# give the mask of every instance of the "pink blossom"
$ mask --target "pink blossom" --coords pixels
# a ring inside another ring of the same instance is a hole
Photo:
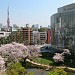
[[[7,58],[8,59],[9,58],[14,61],[18,61],[18,60],[27,56],[28,56],[29,52],[29,49],[25,46],[22,44],[16,43],[14,42],[10,44],[2,45],[0,48],[0,54],[2,57],[6,59]]]

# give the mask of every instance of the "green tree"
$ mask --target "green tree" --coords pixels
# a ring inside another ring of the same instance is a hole
[[[1,36],[0,41],[0,45],[3,44],[3,38]]]
[[[25,75],[26,73],[26,71],[24,67],[23,68],[20,62],[18,62],[16,63],[14,65],[14,63],[9,66],[6,71],[7,75]]]
[[[37,30],[40,32],[44,32],[48,30],[48,28],[41,28]]]

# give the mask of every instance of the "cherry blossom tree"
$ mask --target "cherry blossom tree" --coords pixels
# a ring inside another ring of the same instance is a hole
[[[30,57],[28,58],[34,57],[38,57],[39,55],[39,51],[40,51],[38,47],[36,46],[25,46],[25,45],[13,42],[12,43],[3,45],[1,45],[0,50],[0,55],[2,58],[1,59],[2,61],[0,63],[1,63],[3,64],[3,67],[5,62],[6,63],[8,63],[5,65],[9,65],[7,64],[13,62],[18,62],[19,60],[24,59],[25,62],[26,58]],[[1,65],[0,67],[2,67]],[[2,63],[2,62],[3,62],[3,63]]]
[[[17,62],[19,60],[28,56],[29,52],[29,49],[25,46],[22,44],[16,43],[14,42],[9,44],[3,45],[0,47],[0,54],[4,59],[4,61],[8,61],[8,59],[11,61]]]
[[[64,56],[63,55],[59,53],[55,53],[54,57],[53,58],[55,62],[60,62],[60,61],[64,62]]]
[[[4,70],[5,68],[5,64],[4,57],[3,59],[0,55],[0,70]]]
[[[33,46],[28,46],[26,47],[30,50],[29,55],[30,53],[30,57],[37,57],[41,55],[40,52],[40,48],[37,46],[35,46],[31,45]]]
[[[71,55],[70,51],[67,49],[63,49],[63,53],[55,53],[55,55],[53,57],[54,61],[57,62],[64,62],[64,59],[65,55]]]

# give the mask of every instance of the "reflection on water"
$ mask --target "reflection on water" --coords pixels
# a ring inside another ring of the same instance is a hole
[[[75,75],[75,73],[69,72],[68,71],[68,75]]]
[[[34,74],[35,75],[47,75],[48,73],[48,71],[41,69],[29,68],[31,69],[26,69],[28,73],[29,72],[33,72]],[[75,75],[75,73],[70,72],[69,71],[67,75]]]
[[[36,69],[32,68],[30,69],[26,69],[28,73],[29,72],[33,72],[34,74],[35,75],[47,75],[48,71],[47,71],[40,69]]]

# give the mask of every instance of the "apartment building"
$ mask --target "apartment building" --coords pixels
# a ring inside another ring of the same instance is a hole
[[[47,40],[47,32],[46,31],[44,32],[39,32],[39,36],[40,38],[39,37],[40,43],[41,44],[45,44]]]

